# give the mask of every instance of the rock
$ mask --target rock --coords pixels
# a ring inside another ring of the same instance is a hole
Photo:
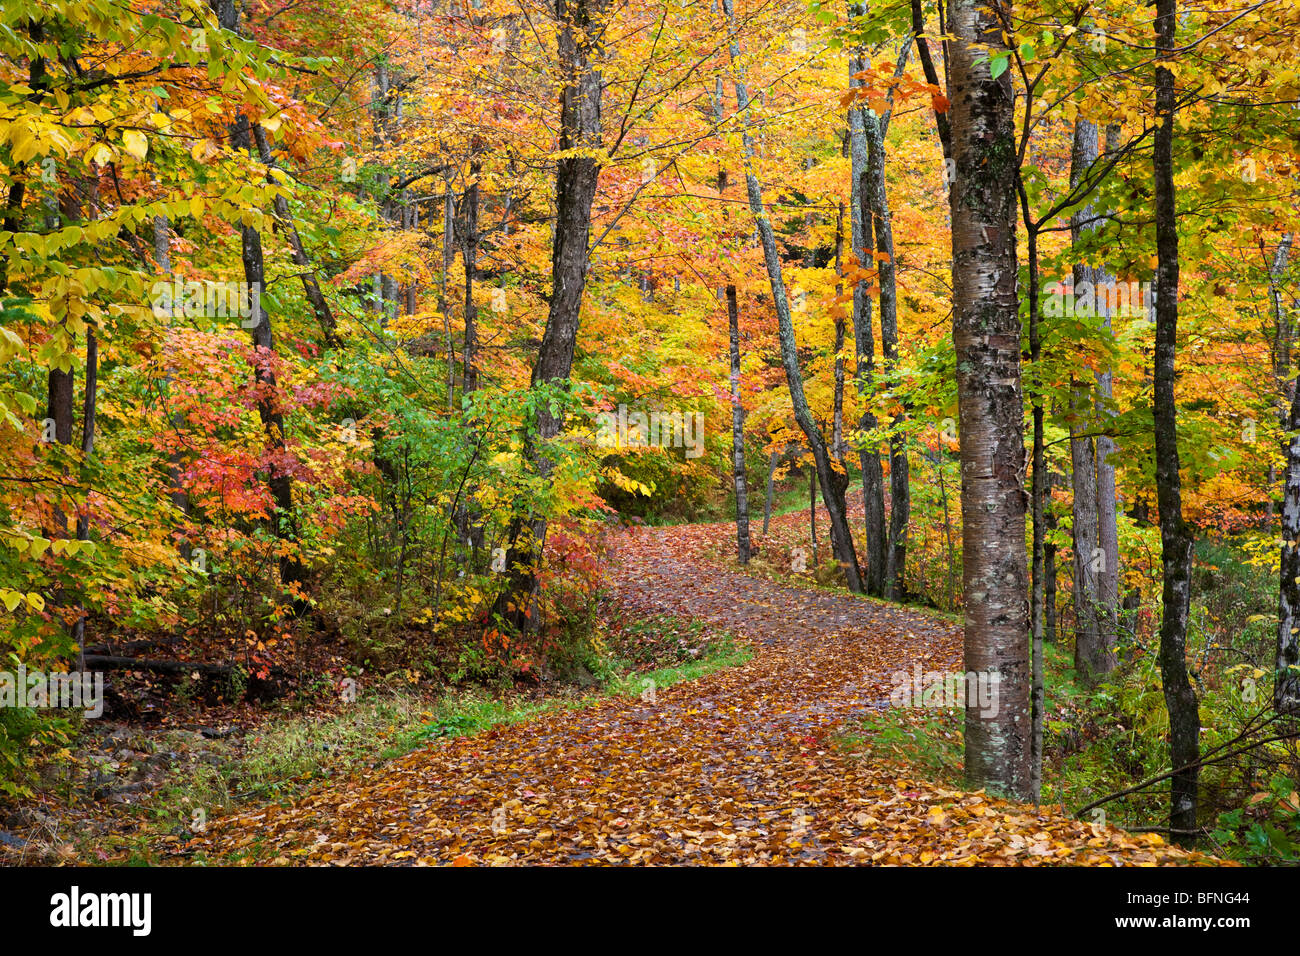
[[[152,754],[145,758],[145,763],[151,766],[164,767],[170,766],[179,756],[175,751],[167,750],[161,750]]]
[[[123,725],[119,725],[110,730],[107,736],[110,743],[119,744],[125,744],[132,734],[131,729]]]
[[[18,808],[6,817],[3,822],[5,827],[18,828],[37,828],[46,826],[54,822],[54,818],[34,808],[25,806]]]
[[[139,793],[144,787],[144,782],[135,782],[112,788],[106,798],[108,803],[117,804],[126,804],[134,802]]]

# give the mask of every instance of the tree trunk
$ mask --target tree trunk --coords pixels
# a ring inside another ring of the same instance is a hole
[[[960,416],[965,614],[965,670],[997,675],[998,707],[994,715],[967,701],[965,728],[966,778],[972,790],[983,787],[1021,799],[1032,799],[1028,587],[1026,562],[1023,422],[1016,256],[1014,97],[1010,73],[991,77],[990,53],[1006,50],[997,13],[977,0],[958,0],[950,6],[951,130],[955,175],[950,194],[953,252],[953,323]]]
[[[47,396],[46,417],[41,429],[43,441],[49,441],[48,424],[53,423],[53,441],[59,445],[71,446],[74,420],[75,373],[71,366],[67,371],[52,366],[47,373]],[[68,530],[68,518],[57,498],[55,503],[51,505],[50,526],[46,531],[46,536],[52,538],[66,537]],[[58,228],[57,213],[48,213],[46,226],[52,230]],[[66,322],[60,323],[66,330]],[[66,477],[67,471],[65,466],[63,473]]]
[[[726,288],[726,297],[729,325],[730,391],[732,410],[732,457],[736,512],[738,559],[742,565],[747,564],[751,554],[747,489],[746,484],[744,442],[744,421],[745,415],[741,400],[740,375],[740,341],[736,285],[729,284]]]
[[[842,468],[847,455],[847,448],[843,435],[843,407],[845,372],[842,354],[846,336],[845,316],[837,306],[834,314],[833,404],[831,450],[833,457]],[[838,207],[835,246],[835,270],[838,277],[843,275],[844,204],[841,200]],[[838,302],[843,292],[842,282],[836,285],[836,298]]]
[[[1059,478],[1049,467],[1045,476],[1044,499],[1044,526],[1045,530],[1042,554],[1044,578],[1043,583],[1043,640],[1048,643],[1056,642],[1058,635],[1057,596],[1058,592],[1057,547],[1050,541],[1050,535],[1058,529],[1058,519],[1052,504],[1052,489]]]
[[[1109,435],[1097,434],[1096,444],[1098,543],[1100,565],[1097,575],[1097,622],[1104,654],[1101,663],[1107,674],[1118,664],[1117,647],[1120,609],[1119,586],[1120,564],[1118,526],[1118,503],[1115,467],[1111,458],[1116,448],[1114,440]],[[1106,404],[1112,399],[1112,372],[1108,367],[1097,372],[1097,399],[1094,410],[1099,427],[1113,416]]]
[[[54,443],[63,446],[70,446],[72,441],[75,378],[72,370],[64,371],[51,367],[47,377],[47,400],[45,422],[39,424],[43,439],[47,437],[52,422]],[[63,508],[61,497],[56,497],[50,508],[49,525],[42,529],[45,537],[52,539],[66,538],[68,534],[68,518]],[[53,595],[50,604],[57,606],[63,605],[65,598],[64,590],[60,587]],[[67,472],[65,467],[63,473],[66,479]]]
[[[1163,599],[1159,655],[1164,695],[1169,716],[1172,767],[1176,770],[1171,780],[1170,828],[1178,842],[1193,843],[1197,820],[1197,791],[1200,723],[1197,698],[1189,679],[1186,658],[1193,542],[1190,527],[1183,521],[1175,391],[1179,281],[1179,260],[1173,160],[1174,119],[1176,108],[1175,78],[1166,67],[1155,67],[1156,119],[1153,150],[1157,260],[1153,414],[1155,438],[1157,498],[1162,543]],[[1177,0],[1157,0],[1155,22],[1157,63],[1172,57],[1175,44]]]
[[[821,430],[813,419],[804,391],[789,303],[784,283],[781,261],[770,219],[764,205],[761,186],[754,169],[754,148],[751,134],[750,102],[744,80],[744,72],[739,63],[740,53],[736,36],[733,0],[722,0],[729,23],[729,43],[739,110],[742,115],[742,144],[749,204],[757,225],[777,316],[781,355],[795,417],[808,442],[828,513],[833,553],[843,568],[849,589],[861,593],[863,587],[855,549],[848,523],[845,502],[848,480],[847,473],[833,467]]]
[[[1278,391],[1276,415],[1283,430],[1287,430],[1288,412],[1286,393],[1291,384],[1289,380],[1290,359],[1293,331],[1285,309],[1279,283],[1286,269],[1293,240],[1293,233],[1286,233],[1280,240],[1268,270],[1270,310],[1274,322],[1273,335],[1270,345],[1274,378]],[[1271,520],[1275,511],[1274,491],[1276,484],[1276,466],[1270,459],[1268,475],[1266,513]]]
[[[769,471],[766,486],[766,493],[764,511],[763,534],[767,535],[771,516],[774,488],[774,476],[777,464],[780,456],[778,452],[774,450],[770,454]]]
[[[477,392],[479,384],[479,342],[477,328],[478,313],[473,294],[477,258],[479,199],[478,177],[481,169],[479,161],[472,161],[470,165],[470,181],[462,200],[462,251],[464,271],[464,292],[463,307],[464,331],[462,358],[463,375],[462,386],[462,400]],[[483,545],[484,531],[481,522],[481,512],[477,500],[477,488],[465,488],[464,503],[454,510],[454,516],[460,540],[468,541],[474,556]]]
[[[1141,602],[1141,591],[1140,586],[1134,586],[1125,595],[1122,601],[1120,626],[1131,637],[1136,637],[1137,619],[1137,612]],[[1146,527],[1150,525],[1148,500],[1144,495],[1139,494],[1134,497],[1133,503],[1127,514],[1139,527]]]
[[[16,169],[9,173],[12,179],[7,193],[3,221],[4,232],[19,233],[22,222],[22,210],[26,192],[26,181],[21,169]],[[28,71],[28,86],[42,95],[51,87],[44,56],[37,55],[30,57]],[[33,18],[27,20],[27,29],[33,44],[40,44],[44,38],[43,21]],[[9,285],[9,256],[0,256],[0,293],[5,292]]]
[[[442,267],[440,282],[440,306],[443,319],[446,340],[448,405],[449,411],[454,409],[456,354],[450,316],[450,277],[451,265],[454,260],[455,222],[455,196],[452,186],[453,174],[450,170],[447,175],[444,193],[443,220]]]
[[[307,298],[322,334],[327,349],[338,349],[341,344],[338,338],[336,323],[331,309],[323,293],[292,218],[286,198],[277,194],[274,200],[274,209],[278,223],[285,232],[294,264],[301,269],[300,278]],[[252,130],[261,162],[269,168],[274,165],[268,138],[260,124],[253,124]]]
[[[470,183],[463,198],[464,233],[462,243],[465,276],[464,285],[464,304],[463,379],[462,395],[468,395],[476,391],[478,384],[478,357],[477,310],[473,298],[473,282],[475,277],[476,263],[479,195],[478,180],[481,165],[474,161],[470,166]]]
[[[546,324],[531,381],[533,387],[552,383],[567,385],[571,372],[588,264],[592,207],[601,167],[594,153],[602,148],[601,125],[602,75],[594,59],[601,49],[607,0],[555,0],[556,19],[559,27],[558,48],[563,84],[560,93],[560,153],[573,152],[557,161],[556,217],[552,255],[552,287]],[[526,531],[518,520],[512,527],[509,554],[510,582],[496,605],[506,620],[518,630],[529,630],[537,583],[536,566],[541,556],[546,530],[546,518],[535,518]],[[541,477],[546,478],[553,468],[543,446],[561,431],[564,421],[544,405],[537,409],[534,435],[527,436],[526,449]]]
[[[922,70],[927,82],[945,91],[934,65],[925,36],[924,12],[921,0],[910,0],[913,36]],[[946,112],[934,110],[936,126],[945,160],[951,159],[952,154],[951,132],[949,118]],[[940,33],[943,33],[942,10],[940,7]]]
[[[260,232],[251,226],[241,226],[242,259],[245,277],[253,307],[251,338],[256,351],[267,353],[260,358],[269,358],[275,351],[270,315],[262,307],[261,293],[265,288],[265,268]],[[274,371],[260,362],[255,374],[262,393],[258,403],[258,413],[265,432],[270,458],[283,458],[286,449],[283,418],[274,397],[278,387]],[[275,505],[275,513],[272,520],[274,534],[281,541],[293,542],[297,539],[294,527],[292,481],[291,475],[275,464],[270,464],[268,485]],[[283,587],[295,595],[293,604],[297,613],[305,609],[297,587],[305,580],[303,567],[294,554],[283,554],[279,563]],[[248,116],[240,112],[229,127],[231,147],[254,155],[254,148]],[[235,34],[239,33],[239,14],[234,0],[209,0],[222,28]]]
[[[1280,390],[1286,387],[1291,359],[1291,343],[1293,331],[1284,306],[1280,283],[1282,277],[1286,270],[1294,237],[1292,233],[1287,233],[1282,236],[1269,267],[1268,274],[1270,309],[1274,323],[1274,331],[1271,351],[1274,375]],[[1280,399],[1278,405],[1278,419],[1280,423],[1287,420],[1287,407],[1284,399]]]
[[[865,586],[870,595],[881,597],[886,594],[888,540],[885,515],[883,470],[877,444],[866,440],[858,450],[863,485],[866,563]],[[873,235],[868,168],[868,148],[863,107],[851,106],[848,113],[848,132],[851,182],[850,213],[852,249],[860,267],[865,269],[872,260]],[[861,408],[858,425],[861,432],[868,433],[879,425],[869,406],[874,392],[874,337],[871,299],[866,282],[860,281],[854,285],[852,321],[854,333],[856,382]],[[850,89],[863,84],[855,75],[866,68],[863,52],[856,51],[849,64]],[[865,16],[865,4],[849,4],[850,17]]]
[[[81,465],[80,484],[88,488],[89,478],[87,466],[94,449],[97,407],[98,353],[98,342],[95,330],[92,326],[86,332],[86,370],[82,420]],[[80,613],[73,627],[72,635],[77,648],[78,670],[84,670],[85,654],[84,645],[85,617],[84,604],[78,607]],[[76,520],[76,537],[80,542],[89,540],[90,524],[87,501]]]
[[[170,237],[171,229],[168,217],[161,215],[154,217],[154,255],[156,264],[161,274],[170,278],[172,274],[170,258]],[[182,459],[178,451],[169,452],[168,474],[170,486],[169,498],[178,512],[188,517],[190,513],[190,505],[181,480]],[[173,413],[170,418],[172,428],[179,433],[182,423],[182,416],[178,413]],[[180,552],[185,562],[190,560],[190,547],[187,541],[181,545]],[[173,320],[173,305],[168,311],[169,328]],[[164,380],[166,389],[170,389],[171,379],[169,374]]]
[[[1109,435],[1099,433],[1113,420],[1113,372],[1108,362],[1096,372],[1096,396],[1094,411],[1098,434],[1095,440],[1097,479],[1098,546],[1102,563],[1098,572],[1097,619],[1105,654],[1102,662],[1108,671],[1117,665],[1116,649],[1120,618],[1120,600],[1119,595],[1120,565],[1118,523],[1118,500],[1115,467],[1112,456],[1116,450],[1115,440]],[[1109,155],[1118,148],[1119,126],[1111,123],[1106,129],[1105,151]],[[1108,336],[1114,336],[1110,297],[1107,295],[1103,325]],[[1104,268],[1098,271],[1098,280],[1109,285],[1116,277]]]
[[[1042,359],[1039,298],[1040,278],[1037,240],[1039,228],[1031,215],[1027,191],[1018,171],[1016,184],[1027,234],[1029,336],[1033,389],[1031,399],[1033,428],[1032,469],[1031,622],[1031,788],[1035,804],[1041,800],[1045,690],[1043,658],[1045,589],[1045,543],[1044,510],[1047,484],[1042,383]]]
[[[868,179],[867,197],[876,241],[882,353],[887,374],[891,376],[891,388],[898,364],[897,297],[892,219],[886,188],[884,139],[888,117],[876,118],[871,111],[865,111],[864,120],[868,157],[867,171]],[[910,515],[909,466],[906,450],[906,436],[902,429],[905,416],[900,413],[893,418],[894,429],[889,441],[890,466],[890,501],[889,540],[885,565],[885,593],[897,601],[906,597],[905,578],[908,527]]]
[[[1274,702],[1277,713],[1300,714],[1300,624],[1296,613],[1300,606],[1300,385],[1295,381],[1287,382],[1290,360],[1292,331],[1285,309],[1279,282],[1286,268],[1294,235],[1287,232],[1280,241],[1269,268],[1269,288],[1270,306],[1274,321],[1274,333],[1272,345],[1274,375],[1279,387],[1279,419],[1283,430],[1292,436],[1286,443],[1286,468],[1282,509],[1279,610]],[[1272,510],[1273,482],[1269,481],[1269,505]],[[1286,411],[1286,391],[1291,390],[1290,411]]]
[[[815,467],[809,469],[809,508],[810,534],[812,546],[812,565],[814,570],[820,566],[819,547],[817,534],[816,515],[816,500],[817,476]]]
[[[1291,383],[1292,399],[1285,430],[1291,436],[1286,445],[1286,467],[1282,513],[1280,568],[1280,581],[1274,702],[1275,710],[1282,714],[1300,714],[1300,378]]]
[[[1085,686],[1090,686],[1109,669],[1104,662],[1105,655],[1097,619],[1097,564],[1099,552],[1096,502],[1097,498],[1094,447],[1091,438],[1084,434],[1089,426],[1087,419],[1082,423],[1072,419],[1070,445],[1073,494],[1073,589],[1075,612],[1075,668],[1078,677]],[[1072,415],[1079,415],[1092,408],[1088,387],[1073,379],[1071,393]]]
[[[372,99],[372,118],[374,126],[374,141],[379,145],[387,145],[389,141],[389,125],[398,114],[389,96],[394,88],[388,64],[381,59],[375,69]],[[396,318],[398,311],[398,284],[395,278],[382,271],[374,276],[374,311],[378,314],[380,328],[386,328],[390,320]],[[381,217],[391,223],[401,219],[396,213],[388,172],[382,168],[376,177],[376,189]]]
[[[1118,549],[1114,510],[1114,473],[1112,465],[1099,466],[1099,443],[1093,438],[1099,423],[1097,412],[1103,401],[1100,396],[1093,398],[1089,384],[1074,378],[1071,390],[1070,424],[1073,495],[1073,576],[1076,619],[1075,638],[1075,671],[1083,686],[1091,686],[1115,667],[1115,629],[1117,597],[1108,609],[1104,603],[1103,588],[1113,582]],[[1071,187],[1078,187],[1100,156],[1098,128],[1082,118],[1076,122],[1072,148]],[[1107,301],[1101,292],[1107,280],[1105,271],[1092,268],[1077,255],[1073,271],[1073,291],[1077,298],[1086,284],[1091,290],[1093,301]],[[1086,233],[1096,228],[1093,207],[1090,203],[1071,215],[1072,240],[1077,249]],[[1102,513],[1106,507],[1103,484],[1109,484],[1109,525],[1115,553],[1113,559],[1102,546]],[[1108,439],[1105,449],[1109,452],[1113,445]]]

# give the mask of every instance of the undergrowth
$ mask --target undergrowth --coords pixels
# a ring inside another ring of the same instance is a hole
[[[753,649],[729,634],[709,630],[699,622],[661,616],[615,626],[609,652],[600,664],[596,688],[557,683],[542,696],[482,687],[454,688],[432,699],[415,684],[400,682],[369,695],[362,693],[341,712],[326,715],[290,713],[267,722],[242,742],[213,742],[213,758],[177,768],[147,802],[134,809],[141,816],[139,829],[115,848],[84,846],[83,851],[117,852],[127,862],[149,862],[160,844],[174,846],[200,831],[208,818],[251,803],[295,800],[317,783],[378,766],[421,747],[436,746],[449,739],[480,734],[494,727],[522,722],[552,711],[591,706],[603,697],[635,697],[650,687],[661,689],[748,661]]]

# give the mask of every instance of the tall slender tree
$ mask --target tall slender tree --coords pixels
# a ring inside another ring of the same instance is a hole
[[[879,597],[885,595],[888,545],[884,496],[884,478],[878,444],[863,440],[859,446],[859,460],[863,489],[866,557],[865,586],[868,593]],[[850,163],[850,214],[852,250],[859,264],[864,267],[870,262],[873,245],[873,220],[870,203],[869,157],[865,106],[855,103],[848,107],[848,140]],[[875,339],[873,327],[873,305],[868,284],[864,279],[854,283],[852,319],[856,370],[855,379],[860,405],[858,428],[866,436],[879,426],[871,405],[875,385]],[[859,75],[866,69],[865,52],[856,48],[851,55],[848,69],[850,90],[860,88],[864,82]],[[865,18],[865,3],[849,3],[850,18]]]
[[[781,358],[796,420],[804,434],[813,459],[813,464],[829,519],[832,551],[843,569],[849,589],[859,592],[864,589],[845,506],[848,477],[846,472],[835,467],[820,428],[814,420],[804,390],[788,295],[785,287],[781,260],[770,218],[764,203],[762,187],[755,169],[755,152],[751,130],[751,102],[746,86],[737,35],[733,0],[722,0],[728,23],[729,48],[739,111],[742,118],[742,147],[749,204],[756,223],[777,316]]]
[[[728,284],[725,291],[728,316],[730,373],[730,396],[732,412],[732,458],[737,530],[737,544],[738,560],[743,565],[749,562],[752,548],[749,531],[748,498],[745,473],[744,428],[745,413],[741,400],[741,377],[739,315],[736,285]]]
[[[265,265],[260,231],[255,226],[241,225],[241,251],[245,280],[253,313],[250,317],[252,343],[258,352],[256,372],[260,393],[257,405],[270,459],[268,484],[274,505],[273,531],[279,540],[292,543],[296,537],[293,513],[293,478],[281,462],[285,456],[286,447],[284,418],[275,398],[278,384],[269,360],[276,352],[270,315],[263,306],[262,292],[266,289]],[[254,158],[258,158],[248,117],[241,110],[229,127],[230,146]],[[305,570],[291,547],[283,552],[279,563],[282,585],[294,591],[305,579]],[[211,0],[210,5],[222,29],[234,34],[239,34],[239,10],[234,0]],[[297,596],[292,604],[300,613],[305,607]]]
[[[300,277],[306,297],[312,308],[326,348],[335,349],[341,345],[333,312],[321,289],[316,273],[291,215],[287,199],[278,193],[274,199],[274,208],[279,229],[283,230],[285,237],[289,244],[293,263],[301,269]],[[275,165],[269,139],[264,128],[259,124],[253,124],[252,131],[260,159],[269,168]]]
[[[556,208],[551,275],[551,289],[546,323],[531,377],[532,386],[551,384],[567,385],[573,362],[590,252],[591,212],[601,168],[602,139],[601,108],[603,81],[599,63],[606,27],[608,0],[555,0],[560,78],[559,158],[556,170]],[[507,560],[511,570],[509,584],[498,603],[498,612],[518,630],[530,628],[537,580],[536,567],[545,540],[546,520],[538,517],[524,526],[517,521],[512,530]],[[543,446],[559,434],[563,426],[563,416],[546,405],[538,405],[534,430],[528,431],[527,450],[541,476],[549,475],[553,466]]]
[[[892,217],[887,189],[885,141],[892,113],[892,99],[888,110],[878,116],[870,108],[862,114],[867,148],[867,199],[876,243],[881,346],[886,373],[891,376],[896,374],[899,360],[897,306],[898,299]],[[909,465],[904,428],[905,412],[900,410],[893,418],[893,431],[889,440],[890,474],[890,505],[888,546],[886,555],[884,592],[896,600],[903,600],[906,594],[905,578],[910,502]],[[905,43],[899,56],[896,75],[902,75],[911,44]]]
[[[1075,619],[1075,670],[1086,683],[1092,683],[1107,670],[1107,655],[1100,632],[1097,609],[1099,557],[1095,446],[1092,433],[1092,384],[1076,374],[1071,381],[1071,400],[1070,445],[1073,492],[1073,513],[1072,530]],[[1081,117],[1075,124],[1072,149],[1071,186],[1076,187],[1099,156],[1098,131],[1095,124]],[[1073,289],[1077,298],[1086,290],[1090,298],[1095,287],[1096,272],[1076,255],[1073,271]],[[1087,203],[1071,215],[1071,237],[1077,248],[1086,231],[1094,228],[1092,203]]]
[[[1157,261],[1153,415],[1155,442],[1157,499],[1162,545],[1162,580],[1163,594],[1159,657],[1164,696],[1169,717],[1171,758],[1174,771],[1171,781],[1170,830],[1181,844],[1194,841],[1196,828],[1200,720],[1197,697],[1187,672],[1186,643],[1189,619],[1193,537],[1183,517],[1175,392],[1180,270],[1173,154],[1174,127],[1177,104],[1174,73],[1167,66],[1174,56],[1177,25],[1177,0],[1157,0],[1154,26],[1156,43],[1155,96],[1156,122],[1153,151]]]

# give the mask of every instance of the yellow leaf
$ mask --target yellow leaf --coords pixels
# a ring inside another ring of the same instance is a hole
[[[11,135],[13,146],[12,155],[15,162],[24,162],[37,154],[37,141],[29,127],[15,125],[11,131]]]
[[[15,333],[8,329],[0,327],[0,361],[4,361],[13,355],[21,351],[25,346],[22,338]]]
[[[123,144],[128,152],[140,160],[144,160],[148,151],[148,142],[144,134],[136,130],[128,130],[123,133]]]

